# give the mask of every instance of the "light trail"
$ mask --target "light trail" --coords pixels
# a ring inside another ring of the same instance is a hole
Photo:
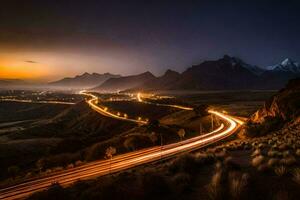
[[[138,120],[129,118],[127,114],[122,115],[124,116],[120,116],[117,114],[113,114],[115,113],[109,112],[106,108],[102,108],[97,105],[97,102],[99,102],[99,98],[96,96],[90,93],[88,93],[84,91],[80,91],[79,94],[80,94],[91,97],[91,99],[86,102],[91,106],[92,109],[105,116],[117,119],[119,120],[128,121],[140,124],[147,124],[148,122],[139,118]]]
[[[137,98],[138,102],[142,102],[148,104],[150,104],[154,105],[159,106],[171,107],[183,110],[188,110],[190,111],[194,109],[192,107],[188,107],[179,105],[166,104],[154,103],[146,101],[145,102],[142,98],[142,94],[141,93],[137,93]]]
[[[117,172],[144,164],[159,160],[163,158],[169,158],[177,154],[185,152],[192,151],[219,141],[232,135],[233,135],[243,122],[242,121],[228,115],[216,111],[210,110],[209,113],[216,115],[223,123],[215,130],[209,133],[189,139],[180,142],[162,146],[158,146],[116,156],[111,162],[108,160],[103,160],[92,162],[82,166],[48,175],[49,176],[45,177],[28,180],[20,184],[6,188],[0,190],[0,199],[17,199],[24,198],[33,193],[50,187],[53,182],[57,182],[65,187],[79,180],[85,180],[100,176],[106,175],[112,172]],[[93,101],[97,100],[96,95],[84,93],[89,96],[93,98],[87,102],[93,107],[93,109],[97,109],[100,114],[118,119],[121,117],[110,113],[98,107]]]
[[[1,101],[4,102],[13,102],[28,103],[46,104],[56,104],[69,105],[73,105],[77,103],[70,102],[56,101],[37,101],[29,100],[13,99],[0,99],[0,103]]]

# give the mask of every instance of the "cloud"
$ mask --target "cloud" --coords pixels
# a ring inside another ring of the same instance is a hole
[[[38,62],[30,60],[27,60],[23,62],[35,64],[38,63]]]

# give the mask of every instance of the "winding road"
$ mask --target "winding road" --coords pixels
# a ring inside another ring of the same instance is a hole
[[[55,182],[59,182],[63,186],[67,186],[79,180],[84,180],[108,174],[113,172],[117,172],[150,162],[157,161],[161,159],[168,158],[180,153],[192,151],[224,139],[235,133],[243,123],[242,121],[231,116],[216,111],[210,110],[209,112],[219,117],[222,123],[218,128],[211,132],[204,135],[199,136],[176,143],[162,146],[157,146],[150,148],[137,151],[116,156],[110,160],[102,160],[90,163],[77,167],[52,174],[45,177],[28,180],[17,185],[2,189],[0,189],[0,199],[17,199],[24,198],[32,193],[46,189]],[[97,103],[97,97],[92,94],[84,92],[80,93],[92,97],[87,102],[94,110],[105,116],[127,121],[143,124],[148,123],[145,121],[137,120],[119,116],[109,112],[105,109],[98,106]]]

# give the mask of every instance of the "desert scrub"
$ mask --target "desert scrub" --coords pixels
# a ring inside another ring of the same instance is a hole
[[[300,168],[296,168],[295,170],[294,168],[293,175],[293,179],[296,183],[300,185]]]
[[[300,156],[300,149],[297,149],[295,153],[297,156]]]
[[[228,177],[230,196],[231,194],[232,199],[240,199],[242,194],[243,194],[246,189],[246,188],[248,184],[249,175],[245,173],[241,175],[233,172],[229,173]]]
[[[226,154],[227,154],[226,151],[227,150],[221,150],[223,151],[216,152],[215,155],[217,158],[225,158]]]
[[[270,169],[267,163],[264,163],[260,164],[257,168],[257,170],[261,172],[265,172],[269,170]]]
[[[252,154],[252,155],[250,156],[255,157],[259,155],[261,155],[261,150],[260,149],[256,149]]]
[[[275,167],[274,170],[274,171],[276,175],[281,177],[282,176],[286,174],[287,172],[287,171],[286,167],[282,165],[282,166]]]
[[[224,175],[222,170],[216,170],[216,171],[212,177],[210,182],[208,186],[207,185],[207,190],[209,198],[209,199],[213,200],[220,199],[222,196],[222,180]]]
[[[280,161],[281,164],[289,166],[295,164],[296,162],[296,160],[294,156],[290,156],[288,157],[282,158]]]
[[[268,160],[268,166],[269,168],[274,166],[278,164],[280,160],[276,158],[272,158]]]
[[[280,155],[281,154],[277,151],[273,150],[269,150],[267,154],[269,157],[276,157]]]
[[[260,155],[255,157],[251,160],[253,161],[251,162],[253,167],[258,167],[264,160],[265,159],[264,156]]]
[[[290,152],[288,151],[284,151],[282,154],[283,157],[285,158],[289,156],[290,156]]]

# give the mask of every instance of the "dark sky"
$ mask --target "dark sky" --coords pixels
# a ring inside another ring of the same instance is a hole
[[[26,0],[2,0],[0,4],[0,68],[23,69],[42,69],[46,72],[39,77],[55,78],[85,72],[110,72],[126,74],[132,74],[150,70],[157,75],[161,74],[168,68],[182,71],[190,65],[199,63],[206,59],[215,59],[227,54],[239,57],[251,64],[266,66],[275,64],[287,57],[300,61],[300,4],[295,1],[220,1],[162,1],[98,1]]]

